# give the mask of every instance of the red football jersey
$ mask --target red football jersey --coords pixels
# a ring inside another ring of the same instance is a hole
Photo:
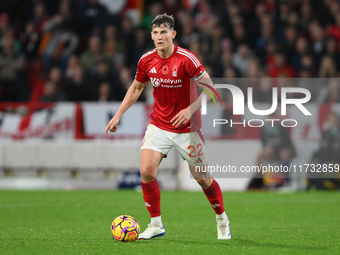
[[[197,91],[197,87],[194,83],[190,83],[190,78],[199,79],[204,75],[205,69],[193,53],[175,45],[173,54],[167,58],[161,58],[158,54],[156,49],[149,51],[140,58],[135,79],[140,82],[144,83],[150,80],[153,87],[153,94],[155,101],[153,105],[153,110],[151,114],[151,123],[163,130],[179,133],[186,133],[199,130],[201,127],[201,116],[199,110],[193,113],[191,119],[187,124],[177,127],[173,127],[170,121],[176,114],[187,107],[198,98]]]

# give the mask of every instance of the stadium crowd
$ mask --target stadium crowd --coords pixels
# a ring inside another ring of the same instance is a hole
[[[110,12],[110,4],[114,5],[116,1],[92,0],[31,0],[25,1],[11,0],[0,4],[0,101],[110,101],[121,100],[134,77],[136,64],[141,55],[154,47],[150,37],[150,23],[156,15],[165,12],[175,16],[177,34],[175,43],[195,53],[212,77],[241,78],[277,77],[300,78],[316,77],[327,78],[340,76],[340,3],[336,0],[280,0],[262,0],[236,1],[198,0],[190,5],[181,0],[144,1],[143,15],[138,23],[123,10],[116,13]],[[312,99],[321,103],[340,102],[340,86],[334,82],[318,89],[317,97]],[[273,84],[264,82],[255,87],[254,100],[261,102],[271,99],[271,88]],[[148,89],[139,100],[143,101],[148,100]]]

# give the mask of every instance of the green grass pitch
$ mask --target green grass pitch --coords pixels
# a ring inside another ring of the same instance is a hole
[[[113,240],[110,233],[110,226],[114,218],[122,214],[130,214],[138,220],[143,231],[149,222],[149,217],[142,198],[142,193],[133,191],[0,191],[0,254],[125,254],[273,254],[340,254],[340,192],[314,192],[283,194],[266,192],[224,193],[225,206],[231,222],[232,240],[218,240],[214,213],[207,200],[202,192],[162,192],[162,217],[166,232],[166,236],[148,241],[138,241],[131,243],[118,243]]]

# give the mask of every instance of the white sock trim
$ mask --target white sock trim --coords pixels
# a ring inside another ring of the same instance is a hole
[[[228,218],[225,212],[221,213],[223,214],[216,214],[216,219],[219,219],[228,220]]]
[[[158,217],[152,217],[151,220],[151,224],[157,226],[161,228],[163,226],[161,218],[161,216],[156,216]]]

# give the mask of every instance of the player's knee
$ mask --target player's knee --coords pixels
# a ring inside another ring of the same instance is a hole
[[[212,181],[211,182],[211,178],[196,178],[197,183],[204,189],[209,187],[210,186]]]
[[[156,179],[156,175],[152,173],[154,172],[147,168],[143,168],[143,166],[140,170],[141,177],[143,182],[145,182],[145,183],[154,181]]]

